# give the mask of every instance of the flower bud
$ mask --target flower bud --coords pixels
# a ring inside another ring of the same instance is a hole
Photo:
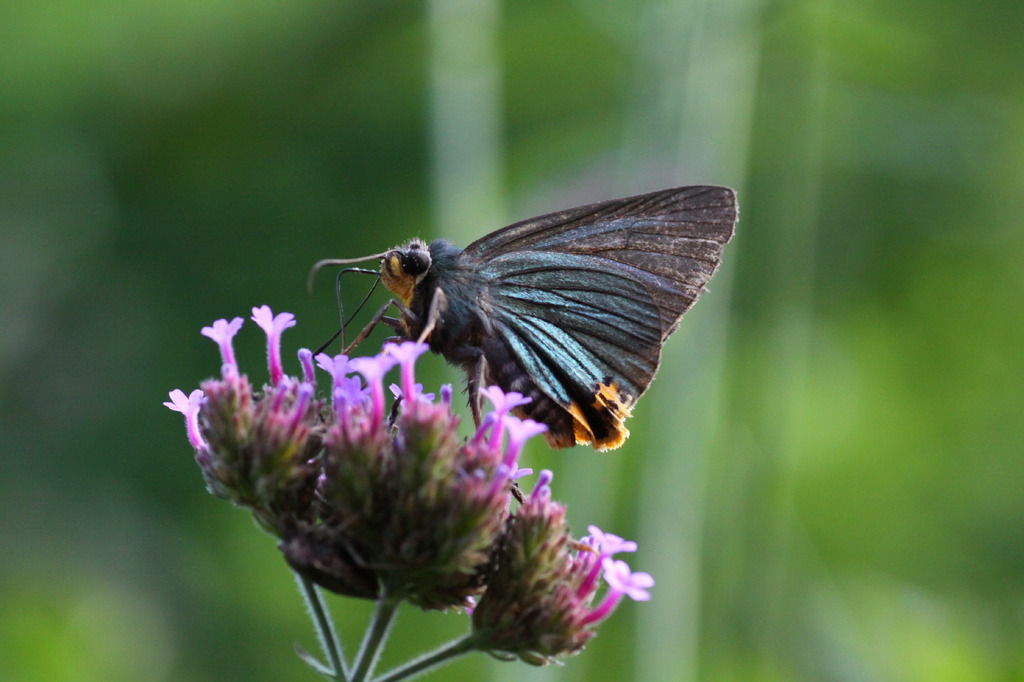
[[[488,578],[486,591],[474,608],[472,615],[474,634],[480,648],[500,657],[515,656],[531,664],[542,665],[579,652],[596,633],[597,625],[608,616],[624,595],[642,599],[653,582],[647,574],[631,574],[624,562],[612,562],[598,545],[600,540],[589,538],[583,542],[573,542],[565,519],[565,506],[552,501],[549,485],[551,474],[545,470],[533,492],[507,522],[507,528],[494,559],[495,571]],[[603,569],[615,573],[603,603],[596,609],[590,608],[599,585],[597,578]],[[634,545],[609,534],[607,538],[614,551],[624,551]]]

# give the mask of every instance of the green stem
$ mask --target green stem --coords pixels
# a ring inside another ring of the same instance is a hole
[[[348,682],[348,675],[345,664],[341,654],[341,647],[331,618],[316,586],[307,578],[296,573],[297,580],[306,603],[314,622],[315,629],[323,651],[330,661],[331,677],[342,682]]]
[[[384,587],[377,603],[370,626],[367,631],[356,659],[351,677],[351,682],[364,682],[371,674],[378,660],[392,624],[401,599],[394,596]]]
[[[373,682],[394,682],[416,676],[432,668],[449,662],[476,649],[476,640],[474,635],[467,635],[443,646],[436,650],[411,661],[374,680]]]

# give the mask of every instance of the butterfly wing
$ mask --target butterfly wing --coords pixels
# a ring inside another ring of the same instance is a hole
[[[657,371],[663,342],[672,333],[718,267],[723,247],[732,237],[737,211],[734,191],[725,187],[679,188],[585,206],[516,223],[476,241],[463,251],[460,260],[476,269],[485,284],[482,304],[490,308],[490,320],[508,355],[493,350],[487,362],[507,366],[497,383],[515,391],[514,372],[507,368],[509,356],[531,383],[562,411],[561,420],[550,417],[542,399],[523,411],[549,425],[549,441],[558,446],[592,442],[599,450],[618,447],[629,434],[623,423]]]

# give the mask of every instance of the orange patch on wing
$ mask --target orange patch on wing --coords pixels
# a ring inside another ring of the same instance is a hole
[[[573,427],[576,444],[592,444],[599,452],[620,447],[629,436],[629,430],[624,426],[624,422],[631,414],[633,399],[621,393],[616,384],[607,384],[599,383],[591,406],[598,412],[607,430],[607,434],[600,438],[595,435],[594,431],[580,407],[573,401],[565,408],[573,419]]]
[[[587,444],[595,441],[595,437],[585,416],[577,403],[571,401],[566,409],[573,419],[573,427],[575,442],[577,444]]]

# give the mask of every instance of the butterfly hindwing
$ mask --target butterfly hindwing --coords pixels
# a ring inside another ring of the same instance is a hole
[[[736,217],[735,195],[729,188],[687,187],[590,205],[516,223],[476,241],[464,250],[459,259],[476,268],[484,283],[484,302],[491,312],[493,328],[533,384],[570,417],[554,423],[548,418],[549,440],[559,446],[590,442],[600,450],[619,446],[629,433],[622,424],[658,369],[662,344],[703,290],[719,265],[722,248],[731,238]],[[523,412],[532,417],[530,405]]]
[[[651,353],[661,345],[661,323],[656,306],[644,285],[633,278],[609,268],[603,259],[573,254],[518,252],[500,257],[483,269],[495,317],[506,327],[518,327],[528,332],[527,336],[540,352],[549,347],[557,362],[572,368],[571,377],[619,377],[634,395],[641,391],[656,368]]]

